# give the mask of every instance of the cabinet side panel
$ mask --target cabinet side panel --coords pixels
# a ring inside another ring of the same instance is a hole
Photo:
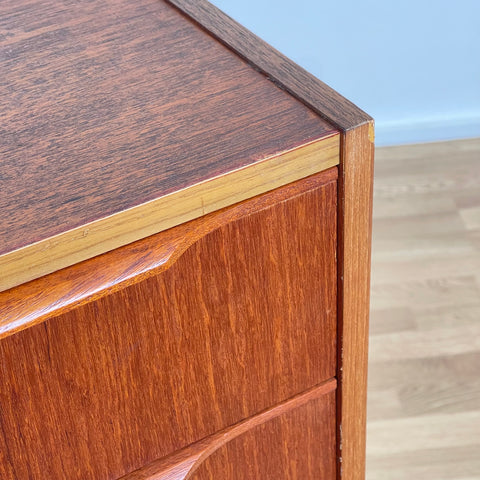
[[[345,480],[362,480],[365,476],[366,402],[367,377],[368,335],[372,214],[373,160],[374,151],[373,136],[373,123],[369,123],[345,133],[342,146],[342,161],[339,176],[339,220],[338,239],[339,251],[338,274],[338,312],[339,316],[338,329],[338,407],[337,411],[338,425],[338,478]]]
[[[291,186],[285,187],[283,198],[272,192],[274,202],[252,211],[245,202],[246,214],[217,228],[196,241],[165,271],[60,315],[0,341],[0,479],[5,480],[59,478],[84,480],[115,479],[335,376],[336,350],[336,272],[336,181],[328,174],[328,183],[320,174],[309,190],[295,196]]]

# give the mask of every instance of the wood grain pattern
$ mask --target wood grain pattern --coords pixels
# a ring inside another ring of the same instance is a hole
[[[283,201],[312,191],[337,179],[337,168],[333,168],[283,187],[205,216],[107,253],[4,292],[0,292],[0,339],[44,321],[49,318],[65,313],[73,308],[95,300],[164,271],[174,264],[184,251],[205,235],[223,225],[249,215]]]
[[[8,0],[0,6],[0,54],[8,75],[0,81],[2,125],[8,125],[3,146],[10,162],[0,180],[11,188],[6,210],[2,208],[2,227],[20,225],[10,250],[196,184],[252,165],[342,131],[338,207],[338,252],[336,234],[336,182],[305,191],[288,201],[278,201],[252,212],[245,202],[237,218],[213,214],[208,222],[170,230],[157,239],[172,240],[174,244],[155,246],[151,238],[3,293],[5,320],[0,317],[4,337],[0,342],[0,478],[61,478],[67,471],[70,479],[116,478],[212,434],[337,374],[340,383],[337,404],[338,478],[361,480],[364,476],[366,355],[373,124],[367,115],[204,1],[172,0],[198,26],[163,2],[154,0],[69,3],[61,6],[52,0],[15,2]],[[280,465],[254,461],[253,476],[298,475],[289,460],[304,447],[314,448],[310,429],[303,444],[297,426],[309,422],[303,413],[284,421],[275,420],[233,441],[234,449],[220,449],[197,470],[198,480],[211,477],[226,459],[232,465],[254,458],[258,444],[278,447]],[[29,185],[43,185],[38,209]],[[332,290],[337,254],[339,271],[337,293]],[[325,473],[332,478],[333,468],[329,453]],[[300,477],[312,474],[310,461]],[[328,432],[333,429],[332,405]],[[211,39],[206,30],[229,48]],[[100,267],[85,276],[87,267]],[[316,420],[314,409],[306,413]]]
[[[335,404],[334,395],[327,395],[336,389],[336,379],[331,379],[276,406],[228,428],[216,433],[162,459],[157,460],[137,471],[122,477],[122,480],[185,480],[193,478],[221,478],[226,480],[236,478],[269,478],[258,469],[273,463],[279,473],[274,478],[282,478],[289,471],[281,463],[299,464],[299,469],[304,470],[308,466],[312,474],[312,464],[318,467],[331,465],[335,471],[335,425],[334,418]],[[316,404],[307,412],[307,418],[301,419],[298,410],[313,402]],[[285,454],[285,450],[293,450],[302,456],[298,459]],[[294,447],[288,439],[293,439],[304,443],[303,448]],[[241,435],[240,443],[250,443],[250,445],[241,447],[234,441]],[[237,456],[243,454],[249,456],[244,459],[234,458],[225,459],[229,456]],[[259,427],[269,422],[265,432],[258,433]],[[258,455],[264,448],[268,448],[268,454]],[[251,461],[259,457],[258,464],[253,467]],[[289,422],[293,425],[282,429],[282,424]],[[281,448],[276,448],[275,441],[283,444]],[[271,421],[281,417],[275,426]],[[222,446],[224,451],[214,455]],[[274,472],[270,471],[268,475],[272,478]],[[266,433],[272,438],[264,438]],[[311,457],[317,454],[316,461]],[[318,468],[315,473],[320,473]]]
[[[339,220],[338,239],[339,251],[338,274],[338,366],[337,377],[339,382],[337,419],[338,437],[339,478],[346,480],[359,480],[365,477],[366,393],[367,389],[368,326],[369,314],[370,272],[371,245],[374,147],[372,130],[374,124],[366,124],[344,134],[342,145],[342,161],[339,173]]]
[[[118,213],[13,251],[0,257],[0,268],[2,272],[0,279],[0,292],[7,289],[61,269],[180,224],[288,183],[308,176],[338,164],[339,160],[339,136],[335,135],[263,160],[245,168],[239,169],[208,181],[197,184]]]
[[[198,22],[198,24],[264,74],[275,83],[305,104],[323,118],[344,132],[372,121],[372,118],[344,97],[272,47],[206,0],[166,0],[178,8],[188,16]]]
[[[336,181],[330,182],[290,198],[271,195],[275,203],[260,204],[259,211],[249,211],[248,201],[243,205],[244,215],[232,221],[219,224],[217,228],[195,242],[166,270],[92,301],[0,340],[0,453],[0,476],[1,480],[61,478],[68,472],[69,480],[114,479],[242,420],[335,376],[336,336],[336,292],[331,287],[336,275]]]
[[[53,0],[5,0],[0,3],[0,64],[2,68],[0,83],[1,154],[0,195],[0,253],[8,252],[204,181],[238,169],[332,133],[335,129],[259,73],[167,3],[157,0],[126,1],[122,0],[59,3]]]

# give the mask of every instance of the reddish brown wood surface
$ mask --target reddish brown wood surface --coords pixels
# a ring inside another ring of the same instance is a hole
[[[337,418],[338,438],[338,478],[345,480],[362,480],[365,476],[366,408],[370,275],[373,181],[373,158],[374,154],[373,133],[373,122],[344,133],[342,161],[339,177],[339,194],[338,267],[339,271],[338,312],[338,372],[337,377],[339,381]]]
[[[372,120],[370,116],[364,112],[347,99],[272,47],[206,0],[167,0],[188,16],[196,21],[206,30],[277,84],[304,103],[319,115],[343,131],[349,130]]]
[[[294,196],[290,186],[253,203],[258,208],[250,208],[249,201],[238,207],[245,214],[227,222],[220,211],[217,228],[196,241],[166,269],[121,289],[0,340],[0,476],[1,480],[59,478],[88,480],[114,479],[276,404],[335,375],[336,292],[333,286],[336,276],[336,181],[327,173],[328,182],[322,185],[322,175],[304,192]],[[92,281],[100,273],[90,271]]]
[[[334,395],[327,395],[336,389],[336,379],[331,379],[278,405],[250,418],[216,433],[162,459],[155,461],[139,470],[125,476],[121,480],[184,480],[192,478],[221,478],[226,480],[233,478],[272,478],[273,472],[271,467],[267,473],[263,469],[274,464],[278,473],[275,478],[293,478],[289,474],[294,473],[296,478],[307,478],[298,475],[299,470],[305,472],[308,467],[310,473],[325,474],[325,466],[329,466],[331,475],[324,475],[324,478],[333,477],[335,469],[335,406]],[[311,402],[320,404],[313,406],[306,419],[300,419],[300,413],[294,410],[305,408]],[[268,422],[263,431],[258,428]],[[289,454],[290,449],[295,451],[293,456]],[[271,420],[281,420],[276,425]],[[234,442],[241,436],[241,442]],[[223,451],[216,453],[223,446]],[[239,458],[242,453],[245,458]],[[266,451],[264,455],[258,453]],[[288,468],[293,464],[295,468]]]
[[[0,254],[4,253],[212,177],[231,171],[271,155],[321,137],[335,129],[281,89],[162,0],[62,2],[52,0],[1,0],[0,5],[0,163]]]

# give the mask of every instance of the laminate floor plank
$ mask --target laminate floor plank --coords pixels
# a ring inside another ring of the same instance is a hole
[[[457,141],[377,149],[374,192],[371,309],[367,441],[367,480],[396,480],[412,478],[427,480],[480,480],[480,138]]]
[[[367,450],[376,452],[376,455],[384,455],[392,453],[419,452],[425,449],[448,448],[465,446],[466,447],[478,444],[478,427],[480,420],[480,410],[449,414],[437,414],[381,420],[371,422],[368,428],[368,444]],[[411,435],[403,435],[407,430]]]
[[[480,468],[480,458],[476,445],[430,449],[423,449],[418,452],[402,452],[388,457],[374,456],[369,457],[370,467],[369,480],[394,480],[417,479],[434,478],[438,480],[478,480],[477,472]]]
[[[419,384],[427,382],[442,383],[445,385],[452,384],[480,382],[480,377],[478,374],[478,365],[480,365],[480,352],[470,352],[456,355],[446,356],[440,359],[438,357],[414,359],[406,359],[399,361],[395,361],[389,360],[384,362],[378,361],[374,361],[370,362],[369,369],[370,378],[369,383],[370,390],[372,394],[386,390],[397,389],[397,393],[405,386]],[[383,375],[388,370],[389,376]],[[372,408],[370,414],[376,413]]]
[[[389,308],[384,309],[378,309],[371,312],[370,326],[370,336],[388,333],[393,333],[403,331],[414,330],[416,326],[411,308],[407,307]]]
[[[437,254],[432,254],[433,246],[423,258],[419,249],[413,250],[411,254],[400,252],[392,253],[392,258],[379,258],[372,261],[372,269],[375,273],[375,279],[372,279],[372,286],[382,285],[391,282],[393,271],[396,280],[401,283],[426,281],[433,278],[449,278],[468,275],[477,278],[480,271],[480,258],[476,252],[480,250],[480,235],[478,235],[476,248],[461,249],[461,247],[447,244],[443,246],[437,245]],[[473,235],[469,235],[471,244],[475,239]],[[429,245],[424,245],[427,250]]]
[[[480,351],[480,321],[478,324],[469,325],[457,328],[440,328],[428,331],[413,331],[384,334],[372,336],[370,343],[370,352],[375,361],[386,361],[401,360],[411,358],[425,359],[426,358],[433,358],[443,355],[456,355],[467,352],[475,352]]]
[[[447,307],[451,304],[462,305],[476,303],[480,297],[480,290],[477,284],[475,276],[471,275],[447,276],[436,278],[428,278],[425,280],[416,281],[412,280],[408,281],[402,281],[401,276],[399,284],[392,281],[386,284],[372,284],[372,291],[373,300],[377,308],[400,307],[404,306],[414,308],[419,305],[426,306],[443,306]],[[392,277],[397,276],[397,272],[392,267]],[[417,268],[421,267],[422,263],[416,262]],[[412,267],[415,268],[415,263],[411,263]]]

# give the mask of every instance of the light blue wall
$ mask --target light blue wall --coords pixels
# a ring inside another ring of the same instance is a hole
[[[377,145],[423,142],[475,136],[480,136],[480,0],[405,0],[392,2],[387,0],[345,0],[341,2],[313,0],[213,0],[214,4],[325,82],[353,101],[375,118]]]

